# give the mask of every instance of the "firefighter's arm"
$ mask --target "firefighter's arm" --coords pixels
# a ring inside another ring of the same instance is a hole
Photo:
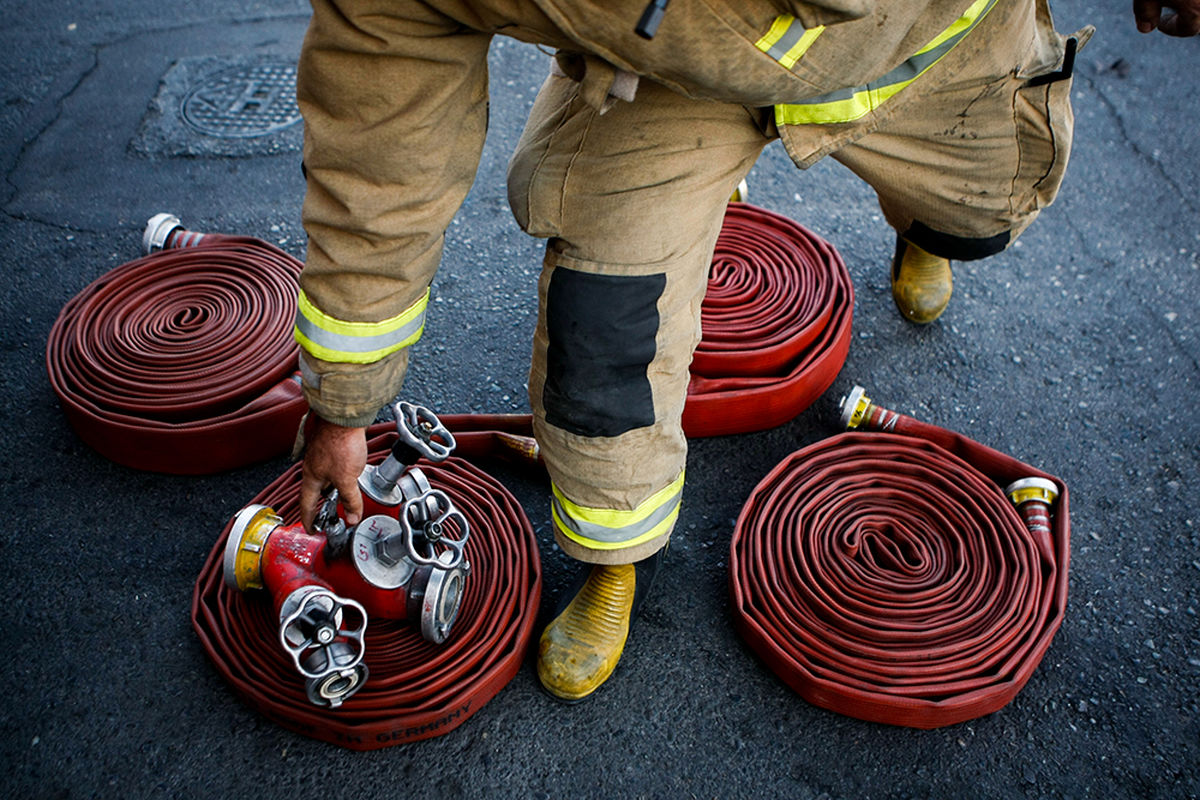
[[[1133,9],[1137,27],[1141,33],[1150,33],[1156,29],[1168,35],[1180,37],[1194,36],[1200,34],[1200,0],[1133,0]]]

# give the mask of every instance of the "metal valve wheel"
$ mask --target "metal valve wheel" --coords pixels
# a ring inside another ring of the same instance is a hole
[[[435,463],[445,460],[457,445],[454,437],[433,412],[426,408],[405,402],[398,402],[393,406],[398,437],[386,459],[378,465],[367,465],[357,480],[362,492],[381,506],[394,507],[413,495],[414,489],[409,478],[415,474],[418,484],[423,478],[415,464],[422,458]],[[416,486],[417,491],[427,491],[426,487]]]
[[[309,585],[295,591],[284,601],[280,613],[279,640],[300,674],[306,678],[310,698],[316,704],[337,707],[366,681],[366,668],[362,661],[365,651],[366,612],[358,602],[338,596],[318,585]]]
[[[462,563],[464,550],[470,535],[470,526],[464,515],[454,507],[449,497],[442,490],[431,489],[423,495],[406,500],[398,517],[402,527],[407,557],[418,565],[433,566],[446,570],[454,569]],[[459,539],[448,538],[450,522],[455,522],[460,533]],[[444,548],[439,556],[434,548],[439,545]]]
[[[431,461],[440,462],[449,456],[456,446],[454,437],[433,412],[424,407],[401,401],[393,406],[397,424],[397,431],[402,441],[414,449],[423,457]]]

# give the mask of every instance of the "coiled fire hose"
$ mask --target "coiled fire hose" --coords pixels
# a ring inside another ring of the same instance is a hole
[[[299,260],[256,238],[187,232],[175,217],[161,213],[149,221],[144,241],[148,255],[114,269],[84,289],[64,307],[50,333],[46,356],[49,379],[73,428],[84,441],[106,457],[129,467],[180,474],[208,474],[287,453],[306,407],[296,374],[298,348],[292,337]],[[695,357],[682,424],[688,436],[711,436],[765,429],[787,422],[809,406],[832,382],[847,357],[854,293],[844,264],[832,246],[785,217],[744,203],[731,203],[717,246],[702,312],[703,338]]]
[[[953,724],[994,712],[1014,698],[1040,662],[1063,618],[1067,596],[1069,529],[1067,488],[1060,480],[961,435],[875,406],[857,389],[843,404],[843,420],[873,432],[847,432],[804,448],[781,462],[754,490],[737,521],[731,544],[730,586],[736,624],[746,641],[789,686],[814,705],[865,720],[926,729]]]
[[[515,676],[523,660],[536,617],[541,587],[540,559],[532,527],[517,501],[495,480],[462,458],[452,457],[435,464],[422,461],[419,466],[433,488],[443,491],[471,523],[472,533],[463,553],[474,569],[449,638],[439,645],[422,638],[419,626],[386,619],[371,619],[365,634],[365,659],[371,678],[336,710],[314,706],[278,640],[278,624],[269,601],[231,589],[223,577],[224,550],[233,522],[225,527],[196,582],[192,607],[192,624],[218,671],[246,703],[276,723],[295,732],[358,750],[368,750],[447,734],[475,713]],[[476,457],[499,455],[528,463],[536,460],[536,448],[519,433],[468,431],[456,434],[461,451]],[[298,519],[299,465],[294,465],[251,501],[271,506],[289,525]],[[394,426],[383,424],[369,428],[369,462],[378,466],[398,439]],[[511,420],[499,416],[483,421],[506,427]],[[442,417],[443,424],[455,425],[455,417]]]
[[[298,347],[292,338],[300,261],[258,238],[191,233],[182,229],[175,218],[159,214],[147,229],[146,249],[162,249],[113,269],[84,289],[63,308],[50,333],[46,355],[49,378],[68,419],[80,438],[107,458],[134,468],[180,474],[204,474],[217,472],[286,453],[292,445],[300,419],[307,409],[296,374]]]
[[[832,383],[844,363],[849,348],[854,297],[851,280],[842,259],[832,245],[786,217],[745,203],[730,203],[717,243],[702,309],[702,340],[693,358],[683,426],[687,436],[700,437],[759,431],[785,423],[810,406]]]

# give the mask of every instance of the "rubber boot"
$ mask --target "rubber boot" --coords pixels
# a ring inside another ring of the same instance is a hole
[[[891,282],[894,301],[904,318],[913,323],[926,324],[934,321],[941,315],[949,303],[952,291],[952,275],[949,260],[931,254],[897,235],[896,253],[893,260]]]
[[[622,654],[631,626],[652,583],[665,553],[665,549],[636,564],[591,566],[586,573],[586,578],[546,627],[540,639],[537,669],[543,688],[554,697],[565,702],[578,702],[588,697],[612,675]]]

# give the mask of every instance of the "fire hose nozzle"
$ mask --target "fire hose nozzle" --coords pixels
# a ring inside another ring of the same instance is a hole
[[[842,397],[840,402],[841,416],[841,421],[844,427],[848,429],[857,428],[867,416],[872,403],[870,399],[865,394],[865,389],[859,385],[855,385],[848,394]]]
[[[181,219],[169,213],[158,213],[151,217],[148,221],[144,231],[142,245],[144,254],[150,254],[165,249],[171,233],[182,228]]]

